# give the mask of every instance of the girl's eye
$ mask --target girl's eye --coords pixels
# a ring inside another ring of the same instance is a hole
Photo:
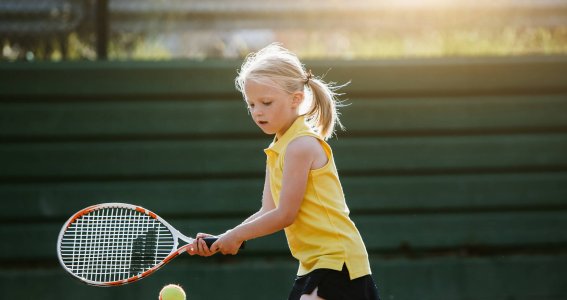
[[[268,106],[272,104],[272,102],[264,102],[264,105]]]

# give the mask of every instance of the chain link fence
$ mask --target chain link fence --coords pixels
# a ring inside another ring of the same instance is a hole
[[[96,54],[87,45],[91,44],[93,39],[92,34],[93,30],[92,25],[94,18],[89,7],[93,5],[94,1],[82,0],[19,0],[15,1],[4,0],[0,2],[0,32],[2,47],[2,60],[33,60],[38,59],[42,60],[80,58],[95,58]],[[80,53],[75,53],[76,49],[70,49],[70,41],[73,39],[87,47],[81,47]]]
[[[279,41],[304,57],[341,59],[422,56],[479,55],[567,54],[567,0],[499,0],[457,1],[425,0],[421,1],[403,0],[396,1],[376,0],[300,1],[250,0],[235,1],[221,0],[0,0],[0,61],[15,61],[123,59],[232,58],[239,57],[270,42]]]

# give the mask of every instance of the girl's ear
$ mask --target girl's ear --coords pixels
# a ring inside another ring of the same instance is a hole
[[[292,106],[293,108],[297,108],[300,106],[304,99],[304,93],[305,92],[299,91],[292,93]]]

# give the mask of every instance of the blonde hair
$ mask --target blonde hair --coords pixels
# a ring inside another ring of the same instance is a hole
[[[265,84],[272,85],[283,90],[290,94],[299,91],[307,91],[306,96],[311,95],[311,104],[306,114],[306,120],[312,128],[326,140],[334,134],[336,124],[343,130],[345,130],[339,119],[338,107],[342,104],[336,97],[340,95],[336,91],[343,86],[336,86],[332,83],[326,83],[320,78],[316,78],[311,74],[311,70],[307,71],[296,55],[283,47],[277,43],[273,43],[255,53],[249,54],[242,65],[235,80],[236,89],[246,97],[244,89],[247,80],[251,80]]]

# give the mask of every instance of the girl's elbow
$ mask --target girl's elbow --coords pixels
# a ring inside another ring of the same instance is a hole
[[[273,215],[275,223],[274,223],[280,230],[285,228],[293,224],[295,220],[298,213],[298,211],[291,209],[288,207],[278,207],[273,211]]]
[[[282,229],[287,227],[293,224],[295,220],[296,216],[296,214],[288,213],[283,215],[281,221]]]

